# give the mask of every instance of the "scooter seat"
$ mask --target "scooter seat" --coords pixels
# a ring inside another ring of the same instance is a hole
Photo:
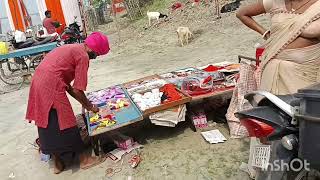
[[[294,107],[295,106],[299,106],[300,104],[300,99],[295,97],[292,95],[278,95],[279,98],[289,104]]]

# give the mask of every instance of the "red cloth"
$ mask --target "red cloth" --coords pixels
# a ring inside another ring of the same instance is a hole
[[[167,97],[167,99],[163,102],[167,103],[165,102],[170,102],[178,100],[182,98],[182,97],[178,91],[176,89],[175,85],[171,84],[165,84],[164,86],[160,88],[160,91],[164,93]]]
[[[204,71],[208,72],[212,72],[217,71],[221,69],[223,69],[223,67],[216,66],[210,65],[202,70],[204,70]]]
[[[58,114],[60,131],[61,130],[76,126],[76,119],[66,93],[68,85],[74,80],[73,87],[79,90],[85,91],[87,84],[87,73],[89,65],[89,58],[84,46],[84,44],[72,44],[62,46],[55,49],[46,55],[44,59],[37,68],[32,79],[29,95],[28,105],[26,114],[26,118],[29,122],[33,120],[38,127],[45,128],[47,127],[48,123],[49,112],[51,108],[55,108]]]
[[[54,20],[53,22],[52,18],[45,18],[43,21],[43,25],[46,29],[48,33],[48,34],[52,34],[56,32],[56,29],[54,25],[53,26]]]
[[[182,7],[182,3],[178,2],[176,2],[171,6],[172,10],[176,10]]]

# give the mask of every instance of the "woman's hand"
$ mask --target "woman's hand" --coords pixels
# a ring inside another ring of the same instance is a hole
[[[264,8],[262,0],[259,1],[259,2],[246,6],[242,7],[241,6],[239,10],[236,14],[237,18],[239,18],[246,26],[262,35],[266,32],[266,30],[252,18],[252,17],[266,13],[265,9]],[[270,34],[266,37],[269,38]]]
[[[99,108],[97,106],[93,105],[92,104],[92,108],[90,110],[95,113],[99,112]]]
[[[95,107],[97,106],[92,105],[90,101],[88,100],[86,96],[82,90],[79,90],[74,88],[70,85],[68,85],[67,90],[67,92],[79,102],[83,105],[83,107],[87,109],[88,111],[99,112],[99,108]]]

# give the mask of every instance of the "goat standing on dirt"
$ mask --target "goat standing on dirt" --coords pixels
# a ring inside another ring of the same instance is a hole
[[[147,14],[149,22],[149,26],[151,26],[151,20],[155,20],[156,19],[159,24],[159,19],[162,18],[167,18],[168,16],[159,12],[149,12],[148,10]]]
[[[177,29],[178,41],[180,42],[181,46],[184,46],[184,43],[183,42],[185,41],[187,45],[189,42],[189,38],[191,38],[193,34],[191,32],[188,27],[180,27]]]

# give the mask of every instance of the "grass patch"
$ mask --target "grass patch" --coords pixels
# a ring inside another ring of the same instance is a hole
[[[174,0],[153,0],[153,1],[147,4],[145,4],[142,8],[141,6],[142,16],[135,19],[131,22],[133,23],[138,27],[142,27],[146,24],[147,20],[147,14],[146,16],[147,11],[153,12],[155,11],[160,12],[166,14],[168,14],[169,8],[174,2],[177,2]],[[184,3],[185,0],[181,0],[180,2]]]
[[[166,11],[173,1],[171,0],[154,0],[153,3],[144,7],[143,9],[146,13],[149,9],[149,11]]]

